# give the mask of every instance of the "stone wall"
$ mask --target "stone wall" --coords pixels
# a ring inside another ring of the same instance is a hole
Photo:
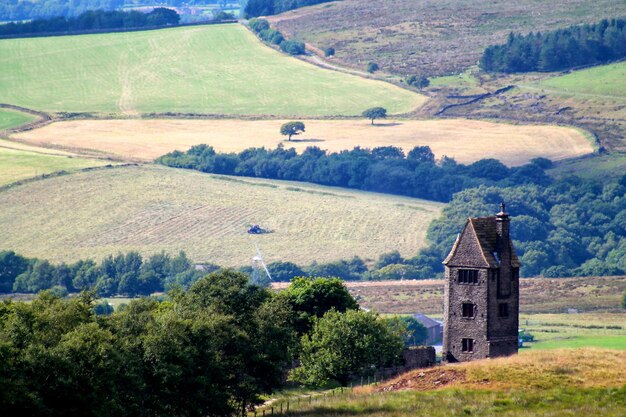
[[[436,363],[436,355],[435,348],[431,346],[421,346],[419,347],[414,347],[408,348],[403,351],[404,368],[407,370],[432,366]]]

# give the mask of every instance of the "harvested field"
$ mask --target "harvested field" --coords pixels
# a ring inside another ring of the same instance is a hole
[[[295,10],[268,18],[278,29],[289,35],[309,43],[318,48],[335,47],[336,59],[362,71],[368,62],[376,62],[382,70],[404,76],[408,74],[445,75],[462,72],[471,65],[475,65],[485,47],[491,44],[504,43],[510,31],[519,32],[544,31],[574,24],[599,21],[604,18],[615,18],[626,14],[626,3],[619,0],[573,0],[562,2],[523,0],[514,2],[502,0],[489,1],[473,0],[426,0],[418,2],[411,0],[344,0]]]
[[[103,152],[117,157],[148,161],[174,150],[186,150],[193,145],[202,143],[210,145],[222,152],[237,152],[250,147],[275,147],[280,143],[301,151],[310,146],[317,146],[334,152],[355,147],[398,146],[407,152],[415,146],[429,145],[437,157],[447,155],[462,163],[472,162],[484,158],[495,158],[510,166],[521,165],[536,157],[542,157],[559,160],[591,153],[593,148],[589,139],[578,129],[549,125],[515,125],[463,119],[431,120],[390,120],[378,121],[373,126],[366,120],[303,120],[306,126],[306,132],[289,142],[279,135],[279,128],[286,120],[263,120],[255,121],[233,120],[83,120],[59,122],[34,130],[16,134],[14,138],[43,146],[59,146],[74,150],[78,148]]]
[[[621,297],[626,288],[626,275],[616,277],[585,277],[552,279],[544,278],[522,278],[520,286],[520,309],[522,314],[541,313],[562,313],[572,308],[582,311],[621,311],[620,304]],[[443,313],[443,280],[408,280],[404,281],[346,282],[348,288],[362,306],[382,313],[409,314],[419,312],[439,316]],[[272,286],[277,289],[286,287],[289,283],[277,283]]]
[[[275,115],[357,115],[368,107],[385,106],[392,113],[407,113],[425,102],[424,96],[381,81],[370,80],[320,68],[276,51],[264,45],[242,25],[231,24],[174,28],[150,31],[0,40],[0,102],[51,112],[93,112],[131,115],[154,112]]]
[[[30,257],[37,257],[58,261],[71,261],[83,258],[100,258],[121,251],[136,250],[144,254],[185,250],[193,260],[211,262],[224,266],[250,265],[256,242],[263,252],[268,263],[279,260],[303,264],[349,258],[355,255],[372,259],[384,252],[397,249],[405,256],[413,255],[426,244],[425,237],[427,226],[438,216],[443,205],[422,200],[297,183],[218,176],[158,166],[117,167],[116,168],[80,173],[38,181],[0,192],[0,227],[2,231],[1,249],[10,249]],[[258,224],[273,232],[261,235],[249,235],[246,231],[250,224]]]

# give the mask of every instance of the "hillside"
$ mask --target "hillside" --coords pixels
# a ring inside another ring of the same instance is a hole
[[[540,31],[585,22],[599,21],[603,18],[626,15],[626,4],[618,0],[573,0],[565,2],[540,2],[528,0],[513,2],[502,0],[487,2],[476,0],[427,0],[417,3],[411,0],[402,0],[391,2],[384,0],[345,0],[301,9],[268,18],[283,32],[312,44],[318,48],[335,47],[337,59],[353,67],[363,70],[367,62],[374,61],[385,71],[404,76],[408,74],[421,73],[430,76],[457,73],[476,63],[483,49],[491,44],[504,42],[509,32],[521,32]]]
[[[186,151],[190,147],[197,144],[208,144],[222,152],[239,152],[250,147],[263,147],[274,148],[280,144],[301,151],[310,146],[315,146],[332,151],[340,151],[356,147],[399,146],[407,153],[415,146],[429,145],[438,159],[445,155],[465,164],[484,158],[495,158],[510,166],[522,165],[534,158],[541,157],[557,160],[579,156],[593,152],[592,142],[580,130],[556,126],[522,126],[470,120],[393,120],[377,121],[373,127],[367,120],[303,120],[306,126],[306,132],[289,142],[279,135],[279,128],[286,120],[261,120],[249,121],[220,119],[216,120],[81,120],[53,123],[38,129],[25,132],[12,136],[20,140],[43,146],[58,146],[69,149],[81,148],[90,151],[97,150],[118,158],[149,161],[174,150]]]
[[[243,26],[233,24],[175,28],[154,31],[40,38],[0,40],[0,101],[44,111],[59,112],[86,112],[134,114],[156,112],[228,114],[303,115],[316,116],[360,114],[367,107],[384,106],[392,113],[408,112],[425,102],[423,96],[380,81],[368,80],[320,68],[289,57],[265,46]]]
[[[154,166],[141,166],[107,169],[73,174],[35,182],[0,192],[0,222],[3,228],[2,249],[11,249],[26,256],[35,256],[56,261],[68,261],[83,258],[98,258],[121,251],[137,250],[144,254],[165,251],[174,255],[183,249],[194,261],[208,261],[224,266],[249,265],[255,253],[254,243],[258,243],[268,262],[280,260],[304,264],[350,258],[356,255],[366,258],[377,258],[380,253],[396,249],[406,255],[412,255],[425,245],[426,228],[440,212],[441,204],[406,198],[295,183],[218,176]],[[273,233],[254,236],[245,233],[250,224],[259,224]]]

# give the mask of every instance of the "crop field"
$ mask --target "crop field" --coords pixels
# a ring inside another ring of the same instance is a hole
[[[0,131],[18,126],[34,120],[34,116],[20,112],[8,109],[0,108]]]
[[[248,266],[256,252],[254,245],[258,244],[268,262],[280,260],[304,264],[349,258],[356,255],[373,259],[385,251],[396,250],[407,256],[415,254],[425,243],[426,228],[438,216],[443,205],[422,200],[294,183],[217,176],[157,166],[119,167],[79,173],[34,182],[0,192],[0,224],[2,228],[2,249],[10,249],[25,255],[60,261],[70,261],[82,258],[99,258],[122,251],[137,250],[146,255],[163,251],[174,254],[184,249],[193,260],[211,262],[224,266]],[[258,224],[272,233],[250,236],[246,231],[250,224]]]
[[[148,161],[174,150],[185,150],[194,145],[202,143],[208,144],[223,152],[238,152],[250,147],[264,147],[274,148],[280,143],[300,151],[310,146],[317,146],[334,152],[355,147],[399,146],[407,152],[417,145],[429,145],[437,157],[447,155],[462,163],[472,162],[484,158],[496,158],[508,165],[521,165],[536,157],[542,157],[557,160],[583,155],[593,152],[591,141],[578,129],[548,125],[515,125],[463,119],[429,120],[388,120],[378,121],[372,126],[368,120],[303,120],[307,131],[290,142],[279,134],[279,128],[285,120],[141,120],[82,120],[58,122],[37,129],[16,134],[15,138],[42,146],[59,146],[74,150],[78,148],[101,151],[117,157]]]
[[[586,277],[559,279],[541,278],[522,278],[520,286],[520,309],[522,314],[553,314],[566,312],[569,307],[583,312],[604,311],[622,311],[620,304],[622,295],[626,289],[626,275],[616,277]],[[431,315],[440,316],[443,310],[444,280],[407,280],[402,281],[346,282],[347,287],[363,307],[387,314],[410,314],[418,312]],[[277,283],[272,286],[278,289],[286,287],[287,283]],[[582,315],[567,315],[573,320]],[[626,321],[626,315],[616,316],[621,317]],[[600,320],[595,315],[593,320]]]
[[[348,417],[356,415],[368,417],[415,417],[482,416],[535,417],[578,416],[582,415],[612,417],[622,417],[626,408],[626,356],[620,351],[597,349],[578,349],[574,350],[558,350],[532,351],[522,355],[412,370],[389,380],[351,389],[339,389],[312,397],[309,401],[301,401],[297,396],[280,398],[281,407],[290,401],[289,415],[300,417]],[[279,401],[270,405],[276,410],[279,406]],[[270,406],[266,406],[263,412],[270,414]]]
[[[33,151],[34,147],[25,147],[26,149],[3,147],[4,143],[12,143],[0,140],[0,186],[15,182],[21,180],[61,171],[66,171],[70,172],[85,168],[105,165],[109,162],[102,160],[90,159]]]
[[[279,115],[356,115],[369,107],[384,106],[392,113],[406,113],[425,102],[425,96],[380,81],[370,80],[320,68],[280,53],[262,44],[244,26],[232,24],[176,28],[154,31],[23,39],[0,40],[0,101],[35,109],[54,112],[91,112],[132,114],[158,112]]]
[[[572,0],[565,2],[544,2],[532,0],[511,1],[499,0],[487,2],[479,0],[427,0],[417,3],[413,0],[399,0],[391,2],[387,0],[344,0],[295,10],[270,18],[277,28],[291,36],[298,38],[319,48],[334,47],[336,51],[336,59],[360,70],[370,61],[378,63],[382,70],[404,76],[415,73],[422,73],[428,76],[458,74],[477,62],[485,47],[492,44],[505,42],[510,31],[519,32],[541,31],[586,22],[594,22],[606,18],[626,15],[626,3],[620,0]]]

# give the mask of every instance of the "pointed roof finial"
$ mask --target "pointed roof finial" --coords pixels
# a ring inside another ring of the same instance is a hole
[[[500,211],[501,212],[497,213],[497,217],[501,218],[505,218],[508,217],[508,213],[506,213],[506,206],[504,202],[501,202],[500,205]]]

